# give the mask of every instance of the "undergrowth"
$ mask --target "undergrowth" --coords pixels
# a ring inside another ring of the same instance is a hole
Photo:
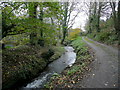
[[[89,70],[88,65],[89,65],[92,60],[93,62],[93,58],[90,54],[89,49],[86,45],[85,42],[82,41],[82,37],[77,37],[75,40],[74,39],[70,45],[72,45],[74,48],[77,55],[76,62],[72,65],[74,66],[68,67],[62,72],[63,73],[56,76],[53,76],[49,82],[45,84],[45,88],[72,88],[77,86],[74,86],[78,83],[80,83],[80,79],[81,81],[84,74],[84,72]],[[77,87],[82,87],[78,85]]]
[[[63,47],[59,46],[52,47],[42,48],[39,46],[29,46],[25,45],[17,48],[13,48],[5,49],[2,51],[2,77],[3,89],[15,88],[24,83],[26,83],[26,81],[28,81],[36,77],[37,75],[38,77],[38,73],[40,73],[45,68],[47,64],[53,61],[61,56],[64,52],[65,51]],[[43,53],[45,54],[43,55],[47,55],[46,57],[42,57]],[[50,50],[54,52],[51,54]],[[45,59],[48,58],[50,59]]]

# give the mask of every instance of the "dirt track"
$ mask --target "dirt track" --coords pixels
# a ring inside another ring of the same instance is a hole
[[[83,79],[80,84],[81,84],[82,88],[117,88],[118,86],[118,50],[115,48],[102,44],[92,40],[83,38],[84,41],[94,50],[95,54],[95,58],[96,58],[91,64],[91,68],[92,68],[91,72],[87,73],[87,77],[83,77]]]

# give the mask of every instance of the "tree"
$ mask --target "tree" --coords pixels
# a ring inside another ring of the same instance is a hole
[[[119,26],[120,22],[120,0],[118,3],[118,25],[117,23],[118,27],[118,37],[119,43],[118,43],[120,46],[120,24]]]
[[[69,18],[71,17],[71,14],[77,6],[78,3],[79,5],[78,1],[77,3],[71,2],[64,2],[63,5],[63,17],[62,21],[61,19],[62,23],[63,36],[61,42],[62,45],[65,39],[68,35],[68,30],[73,26],[75,18],[76,18],[80,11],[78,8],[76,15],[72,18],[74,19]]]
[[[64,9],[63,19],[64,18],[62,26],[63,32],[63,37],[61,43],[63,44],[64,41],[67,34],[67,21],[68,9],[68,4],[69,6],[68,2],[66,2],[64,3],[64,7],[65,11]]]
[[[31,2],[28,4],[29,6],[28,10],[29,8],[29,19],[33,21],[33,23],[35,23],[34,20],[37,19],[37,14],[36,16],[37,12],[36,9],[38,5],[38,4],[34,2]],[[32,31],[30,35],[30,41],[31,45],[36,45],[37,43],[37,35],[36,31]],[[36,29],[36,25],[32,26],[35,28],[33,29]]]
[[[105,10],[109,8],[108,5],[109,7],[108,2],[90,2],[89,9],[89,29],[88,33],[92,33],[94,29],[95,32],[100,32],[101,31],[100,28],[100,18],[102,14],[108,15],[106,14],[109,14],[105,12],[108,10]]]
[[[13,31],[12,29],[16,26],[15,22],[13,21],[17,20],[17,19],[14,13],[12,12],[17,9],[23,4],[25,3],[10,3],[6,2],[1,4],[2,6],[1,10],[2,8],[2,38],[1,39],[7,36],[8,35],[12,35],[22,33],[22,32]],[[13,32],[15,33],[10,33]]]
[[[118,35],[119,29],[119,14],[120,10],[119,12],[120,4],[119,6],[120,2],[120,1],[118,2],[110,2],[110,3],[112,10],[112,16],[114,23],[114,27],[116,31],[117,36]],[[114,9],[118,6],[118,12]]]
[[[97,25],[96,26],[97,32],[100,32],[100,23],[101,11],[103,5],[102,2],[99,2],[99,5],[97,15]]]

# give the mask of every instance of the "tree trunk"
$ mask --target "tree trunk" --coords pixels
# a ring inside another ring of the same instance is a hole
[[[34,2],[29,2],[29,17],[32,21],[33,18],[38,18],[36,16],[36,12],[37,4]],[[36,39],[37,37],[37,33],[33,31],[30,33],[30,44],[32,45],[36,45],[37,43]],[[34,25],[34,27],[35,27],[35,26]]]
[[[96,26],[97,32],[100,32],[100,18],[101,14],[102,2],[99,2],[99,6],[97,18],[97,25]]]
[[[120,30],[120,24],[119,26],[120,22],[120,0],[118,3],[118,22],[119,32]]]
[[[92,14],[92,10],[91,12],[92,6],[92,2],[90,2],[89,15],[89,32],[87,33],[92,33],[92,21],[93,23]]]
[[[92,33],[92,28],[91,27],[92,23],[91,25],[92,21],[92,18],[90,16],[89,21],[89,32],[87,33]]]
[[[39,18],[41,22],[42,25],[43,21],[43,8],[41,4],[40,9],[40,14]],[[42,39],[43,37],[43,28],[40,28],[40,33]]]
[[[113,19],[114,23],[114,27],[116,31],[117,34],[118,31],[117,22],[118,24],[117,20],[118,22],[117,18],[117,14],[115,10],[116,6],[115,3],[117,2],[110,2],[110,3],[112,9]]]
[[[118,28],[118,37],[119,43],[118,43],[120,46],[120,24],[119,26],[120,22],[120,0],[118,3],[118,13],[117,17],[118,15],[118,20],[117,24]]]
[[[63,32],[63,38],[61,42],[62,45],[64,41],[67,34],[67,20],[68,8],[68,2],[65,2],[65,6],[64,17],[63,26],[62,24]]]

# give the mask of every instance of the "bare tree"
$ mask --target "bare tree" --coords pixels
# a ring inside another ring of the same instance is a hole
[[[68,30],[73,26],[75,18],[76,18],[80,11],[79,9],[78,11],[74,17],[72,18],[74,19],[69,18],[71,17],[71,13],[73,12],[75,8],[78,3],[77,1],[77,3],[71,2],[64,2],[63,5],[64,6],[63,9],[63,18],[62,23],[63,37],[61,43],[62,45],[65,39],[67,35],[68,37]]]

